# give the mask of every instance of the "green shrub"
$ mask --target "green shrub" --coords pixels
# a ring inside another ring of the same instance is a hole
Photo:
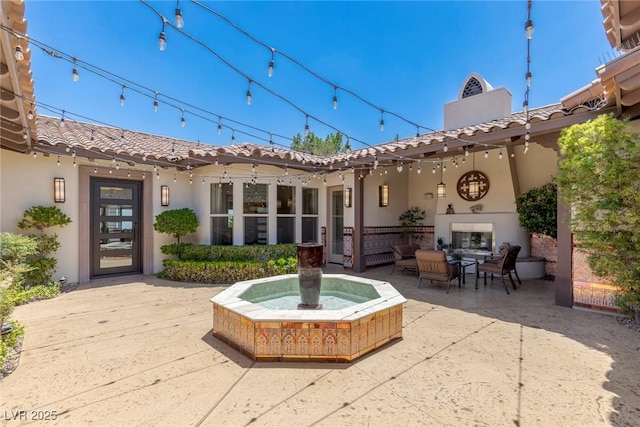
[[[24,335],[24,327],[18,322],[14,320],[9,321],[12,327],[12,331],[8,334],[3,336],[0,342],[0,380],[5,374],[5,363],[8,357],[18,344],[19,344],[20,340]]]
[[[235,246],[219,246],[201,245],[181,244],[163,245],[161,248],[162,254],[175,255],[181,260],[198,261],[254,261],[265,262],[272,260],[283,258],[297,258],[297,244],[257,245]]]
[[[284,259],[272,260],[268,262],[246,261],[188,261],[172,259],[164,261],[164,270],[157,276],[169,280],[189,282],[220,284],[229,284],[241,281],[267,277],[294,272],[298,261],[294,258]]]
[[[183,208],[164,211],[156,216],[156,221],[153,225],[155,231],[167,234],[177,239],[177,243],[180,244],[180,238],[188,234],[195,232],[199,224],[195,212],[189,208]]]
[[[0,235],[0,259],[1,261],[0,268],[4,268],[25,263],[28,256],[35,255],[38,251],[38,240],[32,237],[5,232],[1,232]]]
[[[58,226],[62,227],[70,223],[71,219],[58,208],[54,206],[49,207],[45,206],[35,206],[25,211],[21,220],[18,224],[19,228],[24,230],[33,229],[37,230],[40,234],[30,234],[30,236],[38,240],[38,251],[29,263],[31,270],[25,274],[29,286],[34,285],[46,285],[50,283],[57,264],[57,258],[49,256],[56,252],[60,246],[56,233],[49,235],[44,233],[45,229]]]
[[[539,187],[533,188],[516,198],[516,206],[519,217],[520,225],[530,233],[540,234],[549,236],[553,238],[557,238],[557,186],[555,182],[551,182]]]
[[[22,305],[30,302],[49,299],[56,297],[60,292],[59,286],[58,282],[52,282],[48,285],[38,285],[30,287],[26,289],[18,289],[18,288],[10,290],[9,297],[14,305]]]

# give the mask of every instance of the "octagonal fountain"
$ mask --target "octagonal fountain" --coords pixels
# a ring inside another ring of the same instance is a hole
[[[407,301],[389,283],[342,274],[329,274],[322,276],[318,299],[312,304],[301,302],[301,298],[309,298],[308,293],[300,279],[304,280],[300,260],[304,260],[299,250],[299,273],[239,282],[212,298],[213,308],[213,335],[233,346],[256,361],[307,361],[350,362],[402,336],[402,304]]]

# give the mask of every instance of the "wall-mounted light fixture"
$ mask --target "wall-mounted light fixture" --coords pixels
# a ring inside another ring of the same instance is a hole
[[[345,188],[344,197],[345,203],[345,207],[350,208],[352,207],[352,188]]]
[[[54,202],[57,203],[64,203],[65,201],[65,179],[63,178],[54,178]]]
[[[437,197],[440,198],[446,198],[446,184],[443,183],[443,168],[441,165],[441,181],[437,186]]]
[[[165,185],[163,185],[159,188],[161,188],[161,206],[169,206],[170,200],[170,193],[169,186]]]
[[[379,186],[379,206],[382,207],[387,207],[389,204],[389,188],[388,184],[384,184],[384,185]]]

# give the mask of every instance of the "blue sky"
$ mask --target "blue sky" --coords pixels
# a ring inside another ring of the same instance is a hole
[[[523,29],[527,11],[525,0],[512,1],[338,2],[202,2],[261,40],[291,56],[334,83],[351,90],[376,105],[428,128],[443,129],[443,105],[456,99],[461,86],[470,72],[478,72],[495,87],[507,87],[513,95],[512,111],[521,111],[525,88],[526,42]],[[222,63],[207,50],[167,26],[167,50],[158,50],[158,35],[162,26],[160,18],[139,1],[25,1],[29,36],[79,60],[205,110],[280,135],[291,136],[304,130],[306,115],[253,84],[251,106],[246,104],[247,79]],[[352,148],[378,144],[416,134],[416,127],[386,114],[384,133],[378,128],[381,113],[338,89],[339,109],[332,109],[333,87],[318,80],[276,53],[274,75],[266,77],[271,52],[250,40],[220,19],[188,0],[182,0],[179,4],[186,22],[182,30],[204,43],[246,75],[288,99],[305,112],[352,136]],[[32,44],[32,67],[37,101],[122,128],[218,145],[229,145],[233,127],[237,128],[236,142],[268,143],[241,133],[245,130],[268,141],[269,134],[244,128],[222,119],[226,129],[218,136],[214,115],[209,122],[191,115],[193,108],[184,106],[186,126],[180,127],[181,111],[161,102],[158,112],[153,113],[153,100],[125,88],[126,106],[120,107],[121,83],[106,80],[79,67],[80,81],[72,82],[70,62],[51,57]],[[532,13],[535,31],[531,46],[531,69],[533,76],[530,98],[532,108],[552,104],[596,78],[594,70],[613,52],[605,38],[599,1],[533,1]],[[173,23],[176,1],[150,1],[151,5]],[[309,119],[310,129],[321,137],[336,131]],[[274,136],[275,143],[288,146],[290,142]],[[41,107],[39,114],[60,115]]]

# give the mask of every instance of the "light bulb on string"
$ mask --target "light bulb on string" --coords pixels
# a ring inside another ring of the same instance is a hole
[[[465,146],[465,153],[464,151],[465,156],[468,156],[469,154],[469,150],[467,146]]]
[[[184,116],[184,111],[182,108],[182,114],[180,122],[181,126],[182,127],[184,128],[186,124],[186,120]]]
[[[443,151],[446,152],[448,151],[448,146],[446,142],[445,142],[443,146]]]
[[[175,173],[174,172],[173,181],[175,184],[177,182],[177,178]]]
[[[57,159],[57,166],[60,166],[61,162],[60,161],[60,156],[58,156]]]
[[[61,116],[60,123],[59,123],[61,127],[64,127],[65,125],[65,110],[62,110],[62,114]]]
[[[125,87],[123,84],[119,102],[120,102],[120,106],[124,106],[125,104],[125,97],[124,93]]]
[[[248,89],[246,93],[246,99],[247,105],[251,105],[252,100],[251,85],[252,81],[250,78],[248,81]]]
[[[217,133],[219,136],[222,132],[221,117],[221,116],[218,116]]]
[[[155,92],[155,94],[153,104],[153,111],[156,112],[157,112],[159,108],[158,97],[158,92]]]
[[[502,147],[499,152],[499,159],[502,159],[503,158],[502,149]]]
[[[308,136],[310,132],[309,124],[308,121],[309,117],[310,116],[306,115],[306,120],[304,130],[304,136]]]
[[[533,22],[531,19],[527,19],[524,26],[525,30],[525,35],[526,39],[531,40],[534,32],[534,30]],[[529,4],[530,2],[530,0],[529,0]]]
[[[127,177],[129,177],[130,179],[131,175],[131,171],[129,168],[127,172]]]
[[[160,51],[165,51],[167,46],[167,38],[166,34],[164,30],[165,25],[164,18],[161,32],[159,33],[158,40],[158,46]]]
[[[526,85],[528,88],[531,84],[532,77],[532,73],[529,71],[528,70],[525,76]]]
[[[376,169],[377,169],[378,165],[379,165],[379,161],[377,155],[374,156],[374,161],[373,168]]]
[[[184,25],[184,21],[181,10],[179,7],[179,0],[177,0],[175,12],[176,23],[176,27],[178,28],[182,28]]]
[[[90,140],[93,141],[95,140],[94,135],[94,129],[91,129],[91,135]]]
[[[94,174],[97,174],[98,173],[98,169],[97,166],[94,166]]]
[[[274,55],[275,49],[271,48],[271,58],[268,65],[268,77],[272,77],[273,76],[274,68],[275,68]]]
[[[332,101],[333,108],[335,111],[338,107],[337,89],[339,87],[335,86],[334,87],[334,95]]]
[[[432,168],[432,173],[435,174],[436,172],[436,168],[435,163]]]
[[[37,157],[37,152],[34,151],[33,154],[33,158],[36,159]]]
[[[27,114],[27,118],[30,120],[32,120],[34,118],[34,114],[33,110],[34,104],[32,103],[30,108]]]
[[[383,117],[384,111],[385,110],[381,110],[381,116],[379,124],[380,130],[382,132],[384,131],[384,127],[385,125]]]
[[[72,79],[75,83],[76,82],[79,80],[79,76],[76,64],[77,59],[74,56],[73,58],[73,62]]]
[[[27,129],[24,129],[23,132],[23,139],[26,140],[28,139],[28,134]]]
[[[489,155],[488,150],[485,150],[484,155],[485,158],[488,158]]]
[[[20,37],[18,40],[18,43],[15,50],[14,56],[17,61],[21,61],[24,60],[24,54],[22,46],[20,44]]]
[[[235,129],[232,130],[231,144],[234,145],[235,145],[236,140],[235,135]]]

